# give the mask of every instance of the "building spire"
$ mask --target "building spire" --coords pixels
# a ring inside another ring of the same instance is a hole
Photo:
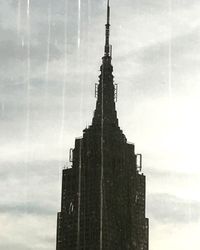
[[[110,30],[110,5],[109,0],[107,0],[107,22],[105,26],[106,27],[105,32],[105,56],[110,56],[110,46],[109,42]]]
[[[109,124],[113,126],[118,126],[118,122],[117,115],[115,107],[115,103],[116,91],[114,83],[114,77],[112,73],[113,71],[113,67],[111,63],[111,49],[110,51],[111,45],[109,44],[110,28],[110,9],[109,0],[107,2],[107,22],[105,26],[106,27],[105,32],[105,51],[104,55],[102,59],[102,64],[100,68],[101,73],[99,77],[99,82],[98,86],[96,90],[97,96],[96,108],[94,114],[93,120],[93,124],[96,125],[100,126],[102,123],[102,118],[104,127]]]

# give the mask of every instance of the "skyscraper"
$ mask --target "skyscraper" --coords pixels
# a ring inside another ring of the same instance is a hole
[[[112,55],[112,49],[109,42],[110,30],[110,7],[108,0],[107,11],[107,17],[105,41],[105,49],[100,70],[99,83],[96,89],[97,100],[96,107],[91,125],[83,131],[83,137],[75,139],[75,146],[71,153],[72,168],[63,169],[62,186],[61,210],[58,214],[57,223],[57,250],[148,250],[148,220],[145,215],[145,176],[141,173],[142,157],[140,154],[136,154],[134,144],[128,143],[126,138],[119,126],[115,105],[117,89],[113,79],[113,67],[111,63]]]

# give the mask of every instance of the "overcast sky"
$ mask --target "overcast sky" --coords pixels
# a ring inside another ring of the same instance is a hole
[[[0,250],[55,250],[56,214],[60,209],[61,170],[68,161],[68,151],[74,144],[74,138],[82,135],[82,130],[91,123],[93,111],[95,106],[94,86],[98,79],[104,43],[104,27],[106,16],[106,0],[0,0],[0,158]],[[199,158],[200,124],[199,114],[200,100],[200,0],[111,0],[111,43],[113,47],[113,61],[115,81],[119,85],[117,108],[120,125],[129,141],[135,143],[137,152],[143,154],[143,171],[147,177],[147,214],[150,219],[150,250],[177,250],[200,249],[199,235],[200,229],[200,162]]]

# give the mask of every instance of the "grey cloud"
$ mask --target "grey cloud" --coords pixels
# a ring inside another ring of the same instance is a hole
[[[137,0],[133,1],[125,0],[123,2],[119,0],[116,0],[111,2],[112,9],[112,13],[115,12],[114,16],[115,15],[120,16],[120,12],[123,13],[125,12],[130,14],[129,15],[133,17],[136,15],[158,15],[161,13],[169,13],[171,7],[172,12],[178,10],[187,10],[196,4],[200,4],[198,0],[193,0],[189,1],[185,0],[178,1],[180,0],[162,0],[164,1],[156,0],[151,1],[149,0]],[[122,16],[125,18],[125,15]]]
[[[57,160],[53,161],[44,160],[46,161],[33,160],[35,161],[21,162],[14,162],[10,161],[6,162],[1,162],[0,173],[0,178],[2,181],[9,178],[17,178],[21,179],[23,178],[27,178],[27,175],[33,178],[36,177],[42,179],[46,178],[45,179],[45,181],[50,181],[55,180],[58,176],[58,171],[59,167],[62,167],[62,162]]]
[[[161,179],[163,182],[166,178],[173,182],[177,182],[177,180],[182,181],[187,181],[189,180],[198,181],[200,177],[199,174],[195,173],[179,172],[176,171],[176,167],[174,166],[174,171],[172,171],[173,168],[172,168],[169,170],[162,170],[162,168],[158,169],[152,168],[152,167],[147,165],[145,171],[147,175],[152,176],[150,177],[157,179]]]
[[[18,243],[12,242],[14,243],[8,242],[4,242],[0,243],[0,249],[3,250],[14,250],[12,249],[19,250],[31,250],[33,249],[29,246],[27,245],[29,244]]]
[[[148,205],[149,217],[161,223],[166,223],[179,224],[193,222],[197,222],[200,218],[200,204],[199,202],[183,200],[175,196],[167,194],[162,194],[157,193],[159,194],[153,194],[149,195],[148,200]]]
[[[16,62],[23,63],[21,62],[27,60],[28,53],[27,48],[27,40],[25,40],[25,44],[26,45],[22,46],[22,42],[17,34],[10,34],[11,38],[9,40],[4,38],[0,43],[1,63],[5,63],[9,62],[11,63]],[[47,40],[45,40],[41,41],[39,36],[37,38],[40,42],[36,44],[33,44],[30,40],[30,57],[31,61],[35,61],[41,63],[41,62],[45,63],[46,62],[47,46]],[[50,43],[50,55],[49,59],[51,62],[52,58],[54,60],[61,57],[62,54],[60,50],[52,43]]]
[[[23,215],[35,215],[40,216],[55,215],[55,209],[51,208],[53,207],[46,206],[42,206],[39,204],[23,203],[25,204],[16,204],[4,205],[0,205],[0,213],[8,214],[12,214],[12,216]]]
[[[42,161],[34,160],[31,162],[26,162],[28,163],[22,161],[18,162],[1,162],[0,175],[1,183],[0,181],[1,190],[4,194],[0,199],[1,204],[0,209],[1,212],[18,213],[24,213],[47,214],[55,212],[56,214],[56,208],[59,206],[58,203],[60,195],[59,188],[60,188],[59,183],[60,178],[61,178],[59,169],[62,169],[64,162],[56,161]]]
[[[44,237],[40,238],[48,243],[53,244],[51,245],[55,245],[55,237],[49,236]]]
[[[158,66],[159,64],[163,65],[168,66],[169,60],[169,56],[171,56],[172,63],[172,67],[174,67],[178,64],[186,64],[188,67],[191,62],[193,58],[192,58],[191,54],[195,55],[194,56],[194,60],[196,58],[195,56],[199,48],[198,43],[198,42],[200,38],[199,31],[200,31],[199,27],[198,27],[188,32],[187,30],[184,34],[179,35],[175,35],[172,39],[164,41],[160,43],[151,45],[151,46],[144,48],[143,48],[139,51],[137,51],[137,59],[141,61],[144,65],[144,67],[147,67],[152,65],[152,69],[156,63]],[[171,44],[171,55],[169,55],[169,47]],[[190,53],[191,58],[186,58]],[[173,25],[172,27],[172,35],[173,33]],[[190,61],[189,61],[185,59],[190,59]],[[172,68],[172,70],[174,69],[176,68]]]
[[[63,0],[59,1],[59,3],[55,0],[47,1],[49,0],[43,0],[42,2],[38,0],[34,1],[32,1],[31,8],[36,8],[39,10],[37,11],[45,10],[49,7],[47,6],[52,6],[53,11],[55,11],[55,13],[65,14],[65,5],[68,12],[72,14],[72,12],[75,13],[73,12],[77,13],[78,7],[78,3],[77,1]],[[82,10],[86,10],[88,6],[88,2],[90,4],[90,8],[95,10],[96,8],[96,12],[99,13],[99,9],[106,5],[104,0],[99,1],[97,0],[93,1],[89,1],[91,2],[85,1],[81,1],[81,8]]]
[[[130,89],[133,93],[138,92],[142,95],[153,97],[154,96],[168,96],[169,86],[169,71],[171,75],[171,83],[173,87],[173,93],[180,95],[191,86],[191,81],[181,79],[183,72],[187,72],[187,74],[194,75],[198,75],[199,64],[199,60],[198,56],[199,50],[199,46],[198,46],[200,38],[199,28],[196,28],[191,31],[184,34],[178,35],[174,37],[170,40],[166,40],[146,47],[144,47],[137,51],[134,50],[122,56],[120,56],[115,60],[122,62],[126,62],[131,69],[128,79],[132,78],[133,82],[128,84],[130,85]],[[134,73],[134,65],[132,66],[128,61],[127,63],[127,58],[133,58],[137,66],[138,64],[141,72]],[[169,55],[169,48],[171,42],[171,55]],[[193,87],[199,83],[193,82]],[[126,78],[123,79],[127,82]],[[135,99],[137,96],[135,93]]]
[[[1,102],[2,108],[0,112],[0,116],[2,119],[0,126],[1,129],[8,131],[4,134],[7,138],[9,134],[15,131],[13,130],[23,133],[26,125],[26,118],[28,107],[29,109],[31,127],[31,131],[35,130],[38,126],[42,128],[47,131],[49,127],[53,127],[54,126],[58,127],[61,122],[63,109],[64,108],[65,115],[65,119],[67,120],[67,124],[72,123],[75,117],[79,117],[80,107],[81,107],[82,112],[87,113],[86,115],[90,114],[94,108],[94,102],[93,93],[88,93],[92,91],[93,87],[89,85],[84,89],[77,80],[77,79],[72,82],[67,81],[64,93],[62,93],[63,89],[63,82],[49,81],[47,84],[39,79],[34,79],[36,80],[31,80],[31,89],[29,95],[29,107],[27,104],[27,85],[20,85],[5,84],[3,88],[5,96],[1,98]],[[90,95],[87,102],[87,105],[81,106],[81,102],[80,93],[75,90],[83,88],[81,95],[83,99],[89,95]],[[63,106],[63,94],[65,95],[64,107]],[[90,105],[90,111],[88,111],[88,105]],[[8,126],[10,127],[10,131],[7,130]]]

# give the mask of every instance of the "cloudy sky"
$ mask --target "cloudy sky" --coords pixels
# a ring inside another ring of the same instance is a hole
[[[91,123],[92,116],[95,105],[94,86],[98,79],[101,57],[103,56],[105,13],[106,4],[105,0],[0,0],[0,178],[0,250],[55,250],[56,214],[60,209],[61,170],[68,162],[68,151],[74,144],[74,138],[82,135],[82,130]],[[147,177],[147,214],[150,219],[150,250],[178,250],[199,249],[200,215],[200,162],[199,158],[200,124],[199,114],[200,100],[200,0],[111,0],[111,42],[113,46],[113,61],[115,80],[119,87],[117,108],[120,125],[129,141],[135,143],[137,152],[143,154],[143,170]]]

